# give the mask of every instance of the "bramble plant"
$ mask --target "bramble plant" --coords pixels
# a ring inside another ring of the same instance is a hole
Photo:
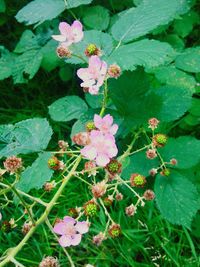
[[[84,242],[94,246],[99,246],[111,239],[117,240],[127,235],[121,215],[116,218],[115,213],[122,214],[132,220],[150,206],[149,202],[155,203],[163,217],[171,223],[183,226],[186,231],[191,228],[191,223],[199,208],[199,195],[196,187],[184,171],[197,165],[200,159],[199,153],[200,141],[193,136],[181,136],[173,139],[168,128],[173,128],[172,123],[182,117],[190,107],[196,84],[195,79],[186,72],[200,72],[200,65],[192,60],[200,51],[199,47],[184,50],[178,54],[170,44],[154,39],[140,39],[144,35],[163,28],[176,17],[176,23],[174,27],[178,27],[178,17],[188,13],[192,5],[185,1],[143,0],[135,6],[113,17],[108,33],[103,32],[109,27],[106,23],[107,14],[109,23],[109,14],[105,8],[100,6],[92,7],[98,10],[93,12],[97,23],[95,30],[84,30],[95,22],[90,16],[90,8],[87,11],[89,16],[83,15],[83,24],[78,18],[69,23],[63,21],[58,24],[58,34],[51,34],[52,38],[49,42],[55,50],[56,58],[64,66],[68,64],[77,64],[74,80],[78,82],[87,103],[81,97],[74,95],[67,96],[57,100],[49,106],[49,114],[52,120],[58,122],[67,122],[76,120],[72,127],[71,135],[62,140],[57,140],[57,149],[51,151],[48,146],[54,132],[46,118],[34,118],[7,125],[0,125],[0,138],[3,144],[0,151],[3,162],[0,171],[1,204],[0,211],[1,231],[7,235],[16,229],[20,230],[22,237],[20,242],[3,253],[0,259],[0,267],[12,263],[16,266],[24,266],[17,257],[20,252],[37,232],[40,226],[47,230],[54,243],[62,249],[68,260],[67,266],[76,266],[76,262],[70,254],[69,247],[80,246]],[[12,75],[16,83],[23,83],[35,75],[45,54],[45,45],[41,49],[38,37],[29,30],[25,30],[14,52],[21,55],[13,55],[2,47],[1,65],[6,61],[11,63],[9,67],[4,65],[4,75],[2,79]],[[34,24],[38,26],[46,20],[50,20],[56,17],[63,11],[92,1],[33,0],[16,14],[16,19],[29,25]],[[67,209],[60,212],[59,203],[68,199],[65,189],[76,183],[85,185],[85,193],[74,187],[75,201],[73,206],[66,205]],[[38,267],[62,266],[58,255],[43,255]],[[20,211],[20,216],[7,219],[8,210],[11,205],[15,205]],[[25,155],[40,152],[31,166],[27,166]],[[17,65],[21,61],[20,69],[11,70],[13,62]],[[80,195],[84,195],[85,202],[80,203]],[[34,62],[32,68],[29,62],[32,57]],[[96,225],[97,218],[102,226]],[[191,64],[187,63],[191,57]],[[72,16],[76,17],[72,10]],[[25,46],[29,47],[26,52]]]

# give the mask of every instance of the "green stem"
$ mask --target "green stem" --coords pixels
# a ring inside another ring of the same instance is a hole
[[[70,179],[73,175],[79,164],[81,160],[81,156],[79,156],[74,164],[74,165],[68,174],[63,180],[63,182],[58,190],[52,199],[48,204],[44,212],[41,216],[36,222],[35,224],[30,230],[16,247],[9,249],[9,250],[5,259],[0,263],[0,267],[2,267],[4,266],[12,260],[23,247],[29,239],[34,233],[39,225],[43,223],[46,219],[59,198]]]
[[[103,116],[106,109],[108,94],[108,83],[106,78],[105,83],[103,96],[103,100],[102,107],[100,113],[101,118]]]

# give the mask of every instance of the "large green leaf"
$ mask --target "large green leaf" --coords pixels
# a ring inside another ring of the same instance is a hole
[[[51,138],[52,134],[52,130],[47,120],[39,118],[33,118],[35,119],[30,119],[19,122],[14,125],[8,124],[10,125],[0,125],[0,140],[1,144],[0,157],[21,154],[27,154],[33,152],[37,152],[46,149],[47,146]]]
[[[15,48],[14,52],[17,53],[23,53],[27,51],[28,50],[37,49],[41,47],[39,45],[37,39],[34,33],[30,30],[25,30],[22,35],[20,39]]]
[[[84,11],[84,15],[82,19],[83,19],[83,23],[90,28],[98,30],[106,30],[109,24],[110,17],[109,15],[109,11],[105,8],[101,6],[92,6],[94,7],[89,7]]]
[[[11,53],[6,49],[4,47],[0,47],[1,56],[0,61],[0,80],[2,80],[9,77],[12,73],[13,61],[13,57]]]
[[[67,96],[57,100],[52,104],[49,107],[49,113],[51,117],[54,121],[67,121],[65,122],[75,119],[79,119],[79,117],[85,113],[88,109],[87,103],[77,96]]]
[[[64,8],[73,8],[79,6],[79,5],[88,4],[92,2],[92,0],[68,0],[66,1],[67,5],[65,7],[65,1],[63,0],[34,0],[29,3],[25,6],[17,13],[16,18],[18,22],[22,22],[26,24],[26,25],[37,24],[38,25],[42,23],[47,20],[51,20],[56,17],[66,9]]]
[[[169,161],[172,158],[176,158],[178,162],[177,167],[177,168],[184,169],[190,168],[199,163],[200,161],[200,152],[199,154],[200,148],[200,140],[198,140],[193,137],[189,136],[182,136],[175,139],[173,138],[169,138],[167,145],[163,148],[162,149],[161,154],[165,161]]]
[[[110,63],[117,63],[122,69],[127,70],[133,70],[135,69],[137,65],[143,66],[149,68],[155,67],[171,61],[175,55],[173,48],[168,44],[153,40],[152,40],[145,39],[140,41],[122,46],[115,50],[108,59]]]
[[[32,79],[37,72],[40,67],[40,66],[42,59],[43,56],[40,50],[29,50],[24,53],[20,55],[15,57],[15,60],[14,65],[12,69],[12,73],[14,81],[14,83],[24,83],[28,81],[28,79]]]
[[[33,188],[37,189],[41,188],[44,184],[46,182],[50,180],[53,174],[53,170],[51,170],[48,166],[48,159],[53,155],[49,152],[44,152],[39,154],[38,158],[35,160],[31,166],[26,168],[22,173],[19,181],[16,187],[24,192],[28,192]]]
[[[190,90],[192,92],[196,91],[195,90],[196,82],[194,78],[186,73],[178,69],[174,66],[164,66],[156,69],[154,71],[156,78],[162,83],[175,87],[183,87]]]
[[[52,39],[43,46],[40,50],[43,56],[41,64],[41,67],[45,69],[45,70],[49,72],[56,68],[62,62],[60,58],[57,56],[56,51],[57,43]]]
[[[200,45],[199,47],[191,48],[187,49],[181,54],[177,57],[175,63],[176,67],[185,71],[189,72],[196,73],[200,72]]]
[[[194,185],[182,175],[175,171],[171,171],[173,172],[168,177],[159,175],[156,178],[154,190],[155,190],[156,198],[157,205],[163,217],[170,221],[171,223],[185,226],[190,228],[192,220],[194,216],[199,208],[198,198],[199,198],[197,191]]]
[[[128,42],[139,37],[144,35],[150,32],[160,25],[164,25],[170,22],[179,12],[182,7],[186,5],[186,1],[176,0],[168,0],[170,1],[162,0],[143,0],[141,4],[130,12],[128,12],[118,19],[112,28],[112,34],[115,39],[121,42]]]
[[[91,31],[85,31],[84,34],[84,38],[80,43],[72,45],[70,48],[74,54],[80,56],[85,60],[87,61],[88,59],[84,54],[84,52],[87,46],[92,43],[97,44],[95,45],[103,51],[103,57],[109,55],[113,49],[113,39],[109,34],[99,31],[93,30],[89,30]],[[72,57],[72,58],[66,60],[66,63],[78,64],[82,64],[85,62],[81,59],[76,57]]]
[[[7,11],[6,10],[6,5],[4,0],[0,0],[0,13]]]

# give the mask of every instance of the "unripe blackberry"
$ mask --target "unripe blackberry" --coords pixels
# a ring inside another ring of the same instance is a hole
[[[3,221],[1,227],[1,231],[5,233],[7,233],[11,232],[11,228],[12,230],[10,222],[6,220],[7,221]]]
[[[40,264],[39,263],[39,267],[60,267],[60,265],[57,259],[53,257],[49,256],[45,258],[44,258]]]
[[[137,173],[133,174],[132,173],[130,180],[131,186],[136,187],[142,187],[144,186],[146,182],[146,178],[143,176]]]
[[[48,160],[48,164],[49,168],[54,170],[58,170],[60,166],[59,162],[60,162],[57,157],[54,156],[52,157]]]
[[[85,55],[88,57],[94,56],[95,55],[100,56],[101,52],[99,48],[94,44],[89,44],[85,50]]]
[[[106,207],[108,207],[112,206],[113,202],[112,198],[111,197],[107,197],[103,199],[103,202]]]
[[[121,234],[121,228],[119,224],[115,224],[111,225],[108,231],[109,234],[112,238],[116,238],[120,236]]]
[[[76,208],[70,208],[68,211],[69,216],[75,218],[77,218],[79,214]]]
[[[108,73],[109,77],[114,78],[118,78],[121,74],[121,69],[118,65],[114,64],[112,65],[110,65],[108,69]]]
[[[86,216],[92,217],[96,216],[98,211],[98,207],[97,203],[93,200],[92,200],[88,201],[88,202],[84,204],[83,209],[84,207],[84,212]]]
[[[159,173],[163,176],[169,176],[171,172],[169,169],[165,168],[166,169],[164,169]]]
[[[88,121],[85,126],[87,131],[89,132],[96,129],[96,127],[93,121]]]
[[[153,145],[156,147],[162,147],[166,145],[167,141],[167,136],[163,134],[156,134],[153,138]]]
[[[117,175],[115,174],[121,173],[122,169],[121,170],[122,164],[120,162],[115,159],[111,159],[110,161],[106,166],[107,171],[112,175]]]

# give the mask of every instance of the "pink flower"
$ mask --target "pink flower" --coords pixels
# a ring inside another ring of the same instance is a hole
[[[98,129],[103,133],[108,133],[114,135],[115,135],[118,129],[118,125],[117,124],[113,124],[113,117],[110,115],[109,114],[105,116],[102,118],[98,115],[95,114],[94,117],[94,123],[97,129]]]
[[[83,32],[82,28],[83,28],[82,24],[77,20],[75,20],[71,26],[69,24],[65,22],[61,22],[59,25],[59,29],[61,34],[59,35],[52,35],[52,38],[56,40],[57,41],[61,42],[63,46],[69,47],[71,44],[80,42],[83,38]]]
[[[91,140],[90,144],[86,146],[81,150],[81,154],[86,158],[90,160],[95,160],[97,165],[103,167],[107,165],[110,161],[110,159],[116,156],[118,152],[118,150],[115,143],[115,139],[113,135],[107,133],[105,134],[100,131],[94,130],[90,132],[90,140]]]
[[[88,223],[84,221],[80,222],[78,222],[74,219],[72,217],[66,216],[65,216],[63,220],[60,222],[56,223],[53,229],[56,234],[61,235],[61,236],[59,239],[59,244],[63,247],[75,246],[79,244],[81,242],[82,234],[88,233],[89,227]]]
[[[107,71],[107,64],[105,61],[101,61],[99,57],[97,56],[91,56],[89,60],[89,64],[88,68],[82,68],[77,71],[77,76],[84,81],[81,83],[81,87],[86,88],[88,88],[88,92],[93,95],[99,94],[98,93],[99,89],[103,84]]]

